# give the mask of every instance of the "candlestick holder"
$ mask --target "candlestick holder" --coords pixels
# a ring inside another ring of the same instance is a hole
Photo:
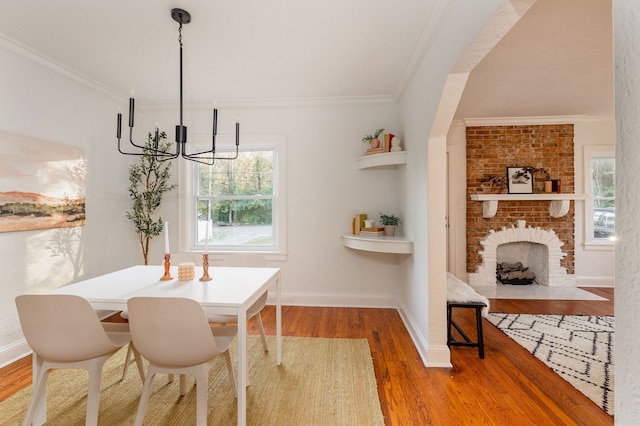
[[[171,280],[173,279],[170,274],[170,253],[165,253],[164,256],[164,275],[159,279],[162,281],[166,281]]]
[[[209,258],[208,253],[206,253],[202,255],[202,261],[203,275],[200,279],[200,281],[209,281],[213,279],[209,276],[208,270],[209,266]]]

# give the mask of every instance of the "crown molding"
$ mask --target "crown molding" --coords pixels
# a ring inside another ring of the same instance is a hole
[[[0,51],[5,53],[26,63],[41,67],[67,78],[110,98],[120,101],[123,96],[113,89],[97,81],[34,50],[0,33]]]
[[[466,127],[475,126],[498,126],[521,125],[542,125],[565,124],[572,124],[578,122],[585,121],[585,116],[581,115],[574,115],[570,116],[542,116],[520,117],[497,117],[475,118],[465,118],[464,121]]]
[[[391,95],[379,95],[377,96],[363,96],[329,97],[289,98],[254,99],[217,101],[218,108],[232,108],[236,109],[251,108],[273,108],[306,107],[348,105],[396,104]],[[172,110],[178,108],[178,102],[140,102],[138,105],[146,110]],[[185,102],[182,107],[187,110],[200,110],[213,108],[213,102]]]

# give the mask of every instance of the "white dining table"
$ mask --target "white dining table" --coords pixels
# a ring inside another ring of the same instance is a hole
[[[281,307],[280,269],[260,267],[209,267],[210,281],[199,281],[202,274],[202,267],[196,267],[195,279],[188,281],[178,281],[178,267],[171,267],[172,280],[160,281],[165,272],[163,266],[146,266],[138,265],[48,291],[47,294],[69,294],[83,297],[97,310],[110,310],[115,311],[126,310],[128,298],[141,296],[154,297],[177,297],[188,298],[198,301],[207,314],[229,314],[238,316],[238,349],[237,353],[238,395],[238,425],[245,425],[247,414],[247,398],[246,391],[248,380],[247,343],[247,309],[265,292],[275,287],[276,315],[276,363],[280,366],[282,359],[281,340]],[[38,410],[35,424],[42,424],[46,419],[46,398],[43,398],[44,404]],[[34,352],[34,377],[38,363]]]

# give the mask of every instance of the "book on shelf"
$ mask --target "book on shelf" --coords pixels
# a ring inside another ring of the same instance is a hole
[[[365,221],[367,218],[367,214],[356,214],[353,219],[352,222],[352,231],[354,235],[358,235],[365,226]]]
[[[364,227],[360,230],[362,231],[371,232],[375,232],[384,231],[384,227],[372,227],[366,228],[368,227]]]
[[[360,235],[367,236],[382,236],[384,235],[384,231],[367,231],[361,230],[360,233]]]
[[[382,142],[382,146],[383,152],[390,152],[391,146],[391,140],[396,136],[394,135],[389,133],[387,134],[383,134]]]
[[[372,148],[368,149],[365,153],[365,155],[369,155],[382,153],[384,152],[382,147],[378,147],[380,148]]]

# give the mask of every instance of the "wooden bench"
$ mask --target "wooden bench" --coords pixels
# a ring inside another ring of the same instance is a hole
[[[448,272],[447,275],[447,343],[449,347],[456,346],[477,347],[480,359],[484,359],[484,343],[482,323],[482,315],[488,313],[489,305],[489,301],[464,282]],[[475,309],[477,341],[473,341],[453,319],[453,308],[471,309]],[[463,340],[458,340],[454,337],[453,328],[457,331]]]

